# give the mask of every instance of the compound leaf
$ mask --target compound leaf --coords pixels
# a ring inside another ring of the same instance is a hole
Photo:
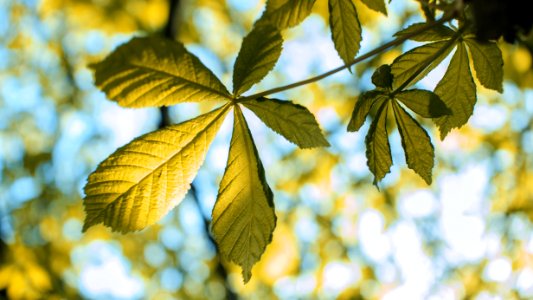
[[[369,8],[373,10],[381,13],[385,15],[387,15],[387,11],[386,7],[385,2],[384,0],[362,0],[363,3]]]
[[[401,92],[396,95],[396,98],[404,104],[410,109],[421,116],[427,118],[433,118],[440,117],[451,114],[450,110],[437,94],[427,90],[414,89]]]
[[[251,270],[253,266],[260,258],[266,247],[271,241],[276,222],[276,218],[273,200],[273,194],[266,181],[264,169],[260,160],[247,124],[239,107],[235,105],[234,126],[226,169],[220,184],[218,196],[212,214],[212,223],[211,230],[220,251],[225,259],[235,262],[242,267],[244,282],[248,282],[251,277]]]
[[[242,45],[238,55],[234,66],[233,81],[233,92],[236,97],[249,89],[255,84],[262,80],[274,67],[281,54],[283,39],[278,29],[270,25],[264,26],[256,26],[243,40]]]
[[[253,112],[270,128],[301,148],[326,147],[330,145],[323,135],[318,123],[313,115],[308,109],[301,105],[295,104],[290,101],[284,101],[276,99],[260,98],[243,102],[243,105]]]
[[[351,118],[349,122],[347,130],[351,132],[358,131],[364,123],[369,112],[373,104],[377,102],[379,98],[385,100],[386,96],[382,92],[373,90],[364,93],[360,95],[358,100],[355,105]]]
[[[393,108],[397,125],[400,133],[403,147],[408,167],[412,169],[423,178],[428,185],[432,183],[432,170],[434,163],[434,149],[429,136],[425,130],[420,126],[418,122],[407,113],[398,103],[394,102],[393,104]]]
[[[432,42],[446,40],[452,38],[455,32],[454,30],[446,26],[438,24],[435,24],[419,33],[415,34],[416,32],[421,30],[425,26],[427,26],[427,23],[415,23],[400,31],[394,34],[394,36],[399,37],[408,35],[412,35],[409,39],[420,42]]]
[[[443,59],[449,54],[452,49],[449,41],[441,41],[427,44],[415,48],[396,58],[391,65],[391,72],[393,75],[393,89],[396,89],[402,85],[418,72],[422,65],[427,67],[419,73],[409,84],[408,86],[415,83],[426,75],[437,66],[438,66]]]
[[[444,76],[435,88],[435,92],[452,112],[451,114],[435,119],[435,122],[439,128],[441,139],[444,139],[449,132],[454,128],[458,128],[465,124],[473,113],[473,109],[476,102],[476,87],[471,74],[466,46],[460,44],[456,52],[452,58],[448,68]]]
[[[174,41],[157,37],[147,37],[145,38],[135,38],[117,48],[114,52],[100,63],[92,64],[91,68],[95,71],[95,85],[105,92],[108,98],[125,107],[167,106],[183,102],[211,100],[224,100],[232,99],[225,87],[213,73],[203,65],[199,59],[187,51],[181,43]]]
[[[170,210],[182,201],[204,159],[210,144],[219,128],[228,109],[228,105],[183,123],[166,127],[139,137],[128,144],[120,148],[100,164],[90,176],[84,189],[85,193],[84,203],[86,215],[83,231],[99,223],[103,223],[114,231],[126,232],[140,230],[162,218]]]
[[[357,14],[357,12],[352,0],[328,0],[329,14],[329,18],[333,42],[338,53],[342,60],[346,63],[350,62],[359,51],[361,39],[361,28]]]
[[[472,57],[473,65],[476,72],[476,75],[480,83],[486,88],[495,90],[499,92],[503,92],[503,60],[501,51],[495,42],[487,41],[481,41],[471,38],[464,39],[465,40]]]
[[[392,159],[387,129],[386,127],[389,101],[385,101],[381,105],[376,116],[371,125],[365,139],[366,148],[367,164],[370,170],[374,175],[374,184],[384,178],[387,173],[389,173],[392,165]]]
[[[280,29],[284,29],[295,26],[302,22],[311,12],[313,6],[316,0],[268,0],[266,4],[266,8],[260,19],[256,22],[256,26],[265,25],[263,24],[269,23]]]

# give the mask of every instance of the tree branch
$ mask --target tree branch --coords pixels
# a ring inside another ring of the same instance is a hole
[[[176,36],[178,23],[177,18],[180,4],[180,0],[169,0],[169,13],[166,25],[163,30],[164,37],[174,40]],[[211,245],[218,251],[216,243],[210,233],[209,226],[210,221],[209,217],[204,214],[198,198],[197,190],[193,181],[189,193],[194,201],[203,220],[203,225],[205,234],[208,238]],[[231,299],[229,300],[237,299],[237,295],[232,290],[228,281],[228,273],[224,266],[221,262],[217,253],[215,264],[215,272],[223,279],[226,295],[226,299]],[[160,113],[161,119],[158,128],[160,129],[172,124],[169,112],[168,107],[162,106],[160,109]]]
[[[337,73],[384,51],[392,47],[398,46],[408,39],[433,27],[444,23],[451,20],[455,17],[455,13],[452,13],[434,22],[429,23],[412,32],[412,33],[403,35],[368,52],[356,58],[350,62],[344,65],[319,75],[300,81],[287,85],[271,89],[238,99],[238,102],[242,102],[255,99],[294,88],[312,83],[323,79]]]

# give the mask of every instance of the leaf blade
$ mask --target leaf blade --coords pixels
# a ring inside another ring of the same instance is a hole
[[[264,170],[247,124],[239,107],[235,106],[233,131],[226,170],[221,181],[216,203],[213,209],[211,230],[221,253],[226,260],[235,262],[242,267],[244,282],[248,282],[251,277],[251,270],[271,241],[276,222],[272,191],[266,182]]]
[[[183,102],[196,102],[208,100],[226,100],[231,99],[228,91],[215,75],[201,63],[199,59],[187,51],[181,43],[157,37],[147,37],[145,38],[135,38],[120,46],[101,62],[90,65],[95,74],[95,83],[106,95],[110,99],[122,106],[135,108],[153,106],[168,106]]]
[[[453,128],[458,128],[466,124],[473,111],[474,106],[476,102],[476,87],[470,69],[466,47],[461,43],[457,49],[442,80],[437,85],[434,92],[441,98],[452,113],[449,115],[434,119],[435,123],[439,128],[441,139],[442,141]]]
[[[408,167],[421,176],[428,185],[432,183],[432,171],[434,164],[434,149],[429,136],[416,120],[409,115],[397,102],[393,102],[393,108],[396,120],[401,137],[403,147]]]
[[[358,100],[355,105],[351,118],[349,122],[347,130],[350,132],[354,132],[359,130],[364,123],[369,112],[374,103],[378,102],[378,98],[385,98],[382,92],[374,90],[363,93],[360,95]]]
[[[309,15],[316,0],[268,0],[266,4],[266,8],[260,19],[257,21],[255,26],[260,26],[269,23],[281,30],[295,26],[301,23]]]
[[[243,39],[242,45],[234,65],[233,82],[233,92],[236,97],[250,89],[255,84],[259,82],[273,69],[281,54],[283,39],[278,30],[274,27],[269,25],[257,26]]]
[[[85,193],[84,204],[86,215],[83,231],[96,224],[103,223],[114,231],[126,232],[140,230],[156,222],[178,204],[183,199],[204,159],[210,144],[219,128],[228,109],[228,105],[183,123],[166,127],[139,137],[116,151],[100,164],[94,172],[88,177],[88,182],[84,188]]]
[[[446,40],[452,38],[455,33],[453,29],[441,24],[433,24],[433,26],[418,33],[408,39],[420,42],[432,42]],[[413,34],[429,24],[425,23],[415,23],[402,30],[394,34],[395,37],[400,37]]]
[[[501,51],[495,42],[488,41],[484,42],[476,40],[468,37],[465,41],[470,52],[477,78],[483,86],[489,89],[495,90],[501,93],[503,92],[503,64],[504,64]]]
[[[311,112],[303,106],[295,104],[290,101],[284,101],[276,99],[262,98],[247,101],[242,103],[245,107],[249,109],[266,125],[274,131],[284,137],[284,138],[302,148],[326,147],[330,145],[324,136],[315,118]]]
[[[440,117],[451,114],[451,111],[441,99],[438,95],[428,90],[412,89],[413,90],[408,90],[398,93],[395,98],[402,102],[404,104],[410,109],[421,116],[427,118],[435,118]]]
[[[375,118],[373,121],[365,138],[367,163],[370,170],[374,175],[374,185],[375,185],[384,178],[387,173],[389,173],[392,165],[392,158],[390,146],[388,139],[388,134],[386,124],[387,122],[388,106],[389,101],[385,101],[381,105]]]
[[[362,0],[363,3],[369,8],[377,12],[379,12],[386,16],[387,16],[387,12],[386,5],[384,0]]]
[[[349,63],[354,57],[360,49],[360,43],[362,39],[361,34],[361,28],[358,17],[357,12],[352,0],[329,0],[328,3],[329,14],[330,18],[329,19],[333,42],[338,54],[345,63]]]
[[[441,41],[427,44],[415,48],[403,54],[395,59],[391,65],[391,72],[393,75],[393,83],[392,85],[393,89],[397,89],[414,75],[419,69],[421,65],[426,65],[428,66],[407,85],[409,86],[414,84],[426,75],[437,66],[448,56],[452,49],[449,41]],[[445,52],[440,53],[443,49]]]

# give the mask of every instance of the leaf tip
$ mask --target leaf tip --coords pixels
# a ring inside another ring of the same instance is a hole
[[[92,227],[94,224],[89,223],[86,221],[83,226],[82,229],[82,233],[86,233],[90,227]]]
[[[379,182],[376,177],[374,177],[373,184],[377,189],[378,191],[382,191],[381,190],[379,186],[379,184],[380,180]]]
[[[252,275],[251,272],[251,268],[243,266],[242,267],[243,283],[246,284],[250,281]]]
[[[331,145],[327,139],[322,135],[320,140],[319,140],[313,145],[305,147],[306,148],[315,148],[324,147],[326,148],[331,146]]]
[[[440,138],[442,142],[450,132],[452,130],[449,128],[445,128],[441,126],[439,126]]]
[[[348,121],[348,126],[346,126],[346,131],[351,132],[355,132],[359,130],[363,125],[361,122],[360,126],[355,119],[356,117],[354,113],[353,112],[351,118],[350,116],[350,121]],[[355,113],[355,108],[354,111]]]
[[[92,70],[95,71],[96,71],[96,68],[97,70],[99,64],[101,63],[99,62],[93,62],[88,64],[87,63],[87,67]]]
[[[353,114],[349,121],[347,128],[347,131],[350,132],[357,132],[360,128],[364,122],[360,124],[357,124],[356,118]]]

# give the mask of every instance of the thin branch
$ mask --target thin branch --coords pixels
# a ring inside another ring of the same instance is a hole
[[[217,244],[210,232],[210,216],[205,214],[200,204],[196,186],[193,181],[189,192],[194,201],[203,220],[204,230],[208,239],[210,243],[217,252],[217,254],[215,257],[215,271],[223,280],[226,291],[226,299],[231,300],[238,299],[237,295],[231,288],[230,284],[228,280],[228,273],[225,267],[222,263],[219,253],[220,253]]]
[[[238,99],[238,102],[243,102],[249,100],[255,99],[294,88],[312,83],[323,79],[339,72],[388,49],[400,45],[405,41],[437,25],[439,25],[451,20],[455,17],[455,13],[452,13],[434,22],[426,24],[415,31],[411,33],[403,35],[368,52],[356,58],[350,62],[344,65],[319,75],[287,85],[271,89]]]
[[[166,25],[163,30],[163,35],[167,38],[174,39],[177,31],[177,27],[179,23],[176,19],[178,15],[180,3],[180,0],[169,0],[169,13]],[[205,234],[209,240],[209,242],[218,252],[218,249],[215,241],[211,235],[209,228],[210,218],[204,214],[197,192],[197,189],[193,181],[189,193],[197,207],[200,214],[203,220],[203,227]],[[234,300],[232,299],[237,299],[237,295],[231,288],[228,278],[228,273],[221,261],[218,254],[215,259],[215,266],[214,270],[217,275],[220,276],[224,284],[226,295],[225,299]],[[160,107],[160,113],[161,119],[159,125],[160,129],[169,125],[172,123],[169,113],[168,107],[162,106],[164,107]]]

